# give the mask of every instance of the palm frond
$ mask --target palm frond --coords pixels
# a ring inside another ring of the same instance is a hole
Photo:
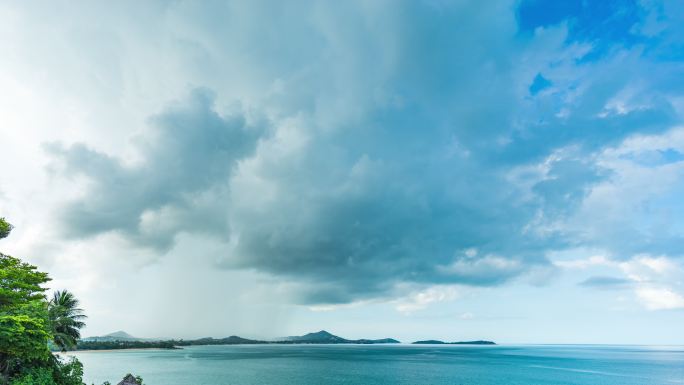
[[[80,329],[86,325],[82,320],[87,318],[79,306],[79,300],[70,292],[64,290],[54,292],[48,303],[48,310],[53,337],[53,343],[63,351],[75,348],[80,335]]]

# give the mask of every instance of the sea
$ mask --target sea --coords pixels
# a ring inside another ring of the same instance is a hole
[[[107,380],[115,385],[129,372],[142,377],[145,385],[377,385],[384,384],[483,385],[635,385],[684,384],[684,347],[667,346],[545,345],[456,346],[450,345],[256,345],[192,346],[177,350],[143,350],[87,351],[72,353],[84,363],[86,384],[100,385]]]

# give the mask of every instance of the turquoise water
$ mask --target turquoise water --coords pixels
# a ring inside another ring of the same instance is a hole
[[[249,346],[196,346],[178,350],[148,350],[93,352],[79,352],[75,354],[85,365],[85,378],[88,384],[109,380],[115,384],[128,372],[141,375],[147,385],[288,385],[292,384],[305,385],[339,384],[352,385],[398,384],[501,385],[561,384],[584,385],[639,385],[684,384],[684,347],[604,346],[483,346],[339,345],[255,345]]]

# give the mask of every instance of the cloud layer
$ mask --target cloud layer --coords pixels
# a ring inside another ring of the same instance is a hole
[[[251,269],[300,285],[299,301],[315,304],[333,304],[405,294],[405,289],[454,284],[488,286],[553,268],[548,254],[581,246],[599,248],[621,260],[646,251],[676,257],[684,228],[676,218],[663,227],[644,225],[644,218],[655,220],[661,215],[637,211],[653,203],[669,214],[682,208],[672,197],[680,189],[683,144],[660,139],[680,136],[682,66],[661,54],[678,42],[666,14],[659,30],[650,21],[662,8],[630,3],[628,15],[614,23],[629,24],[618,37],[588,26],[590,10],[574,18],[564,14],[553,20],[535,19],[534,2],[504,1],[482,5],[472,2],[358,2],[297,4],[285,9],[272,3],[172,4],[163,11],[168,30],[145,37],[154,48],[168,44],[183,47],[181,57],[196,69],[186,74],[190,84],[200,85],[150,118],[146,129],[132,140],[130,155],[101,152],[84,143],[47,145],[55,171],[82,187],[82,195],[57,210],[67,236],[81,239],[115,232],[137,247],[152,248],[160,257],[173,248],[179,234],[204,234],[222,246],[216,266],[229,269]],[[585,282],[586,286],[605,286],[611,279],[599,277]],[[642,190],[653,178],[662,178],[661,189]]]
[[[137,138],[137,147],[142,159],[129,165],[122,160],[91,149],[81,143],[66,147],[56,142],[46,146],[47,151],[62,162],[51,166],[67,177],[87,180],[87,195],[61,209],[62,220],[67,224],[67,235],[78,237],[95,235],[111,231],[118,231],[135,243],[166,250],[172,245],[175,234],[181,231],[210,231],[220,235],[228,233],[226,205],[220,203],[228,188],[228,181],[239,161],[254,152],[257,140],[264,128],[248,126],[243,115],[221,116],[213,109],[214,97],[208,90],[196,89],[183,101],[170,105],[166,110],[150,119],[151,128],[143,138]]]

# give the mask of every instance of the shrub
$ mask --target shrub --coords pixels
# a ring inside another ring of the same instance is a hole
[[[49,368],[32,368],[14,379],[9,383],[12,385],[57,385],[54,380],[52,370]]]

